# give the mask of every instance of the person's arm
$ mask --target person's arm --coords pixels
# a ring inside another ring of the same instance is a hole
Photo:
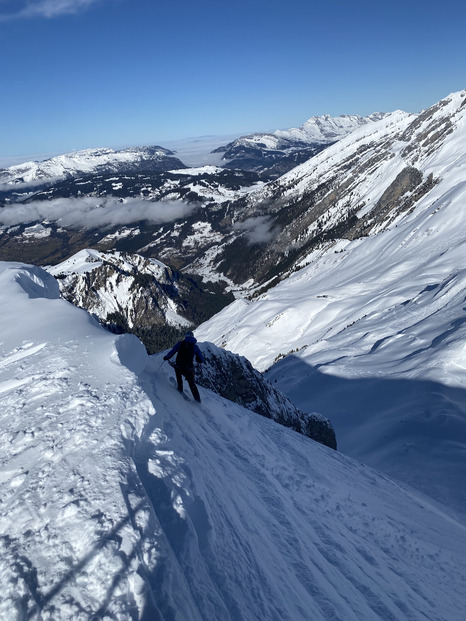
[[[196,360],[200,363],[201,363],[205,362],[205,358],[197,345],[197,343],[194,348],[194,351],[196,356]]]
[[[167,355],[164,356],[164,360],[168,360],[176,353],[177,353],[180,347],[180,342],[178,342],[170,351]]]

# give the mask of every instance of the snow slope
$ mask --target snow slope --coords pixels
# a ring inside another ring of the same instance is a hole
[[[248,358],[259,371],[273,367],[267,375],[303,411],[317,410],[330,419],[335,428],[339,450],[416,487],[466,517],[466,348],[466,271],[464,267],[466,240],[466,105],[466,91],[449,97],[415,121],[391,117],[358,131],[338,143],[339,153],[332,147],[278,180],[285,188],[293,178],[296,182],[290,191],[298,194],[312,183],[332,175],[332,166],[352,152],[354,136],[362,143],[375,140],[387,124],[420,137],[406,149],[406,141],[391,142],[389,158],[386,152],[371,172],[367,171],[345,199],[350,207],[364,204],[367,211],[378,202],[390,181],[406,166],[417,166],[427,178],[431,173],[438,182],[406,211],[365,238],[331,242],[302,259],[301,270],[253,302],[237,301],[195,332],[199,339],[211,341]]]
[[[59,299],[56,282],[44,270],[19,264],[0,264],[0,303],[4,328],[0,351],[0,388],[3,406],[0,412],[0,619],[63,620],[140,620],[349,621],[462,621],[466,575],[466,529],[415,494],[353,460],[201,389],[202,405],[182,399],[168,379],[172,371],[159,355],[148,358],[136,338],[105,333],[86,313]]]

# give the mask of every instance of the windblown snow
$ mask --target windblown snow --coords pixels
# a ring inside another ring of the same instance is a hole
[[[3,325],[0,354],[0,388],[3,406],[0,413],[0,619],[63,620],[140,620],[349,621],[463,621],[466,578],[466,529],[424,498],[360,463],[252,413],[201,388],[202,405],[181,398],[170,381],[171,371],[160,355],[149,357],[136,337],[110,335],[86,314],[58,297],[58,286],[51,275],[36,267],[4,263],[0,265],[0,303]]]

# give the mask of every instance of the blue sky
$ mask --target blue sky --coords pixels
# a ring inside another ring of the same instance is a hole
[[[197,1],[149,0],[0,0],[0,162],[7,166],[8,160],[33,159],[84,148],[160,144],[173,139],[211,134],[235,134],[297,127],[314,115],[366,114],[400,109],[413,113],[430,106],[451,92],[466,89],[466,3],[462,0],[369,2],[365,0],[328,0],[322,3],[309,0],[201,0]]]

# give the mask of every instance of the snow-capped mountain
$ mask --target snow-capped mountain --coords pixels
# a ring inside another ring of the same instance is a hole
[[[175,157],[173,152],[158,146],[149,146],[147,147],[134,147],[118,150],[108,148],[88,149],[53,157],[44,161],[36,161],[19,164],[0,170],[0,184],[14,185],[19,184],[39,184],[45,181],[55,181],[80,176],[126,172],[138,172],[143,173],[164,171],[174,168],[184,168],[183,164]]]
[[[217,312],[229,301],[212,285],[207,289],[179,272],[155,259],[148,259],[136,254],[120,253],[104,253],[93,250],[83,250],[64,262],[47,269],[57,279],[62,297],[79,307],[85,309],[105,326],[113,330],[132,333],[140,337],[150,352],[159,351],[169,345],[186,331]]]
[[[359,127],[379,120],[385,117],[385,113],[375,113],[366,117],[355,115],[343,115],[339,117],[333,117],[325,115],[308,119],[301,127],[284,130],[277,130],[271,133],[258,133],[242,136],[225,146],[217,148],[214,152],[222,153],[227,167],[260,171],[276,177],[286,172],[352,132]]]
[[[47,272],[31,266],[1,263],[0,268],[0,306],[5,329],[0,343],[0,560],[0,619],[52,619],[56,621],[129,620],[215,621],[312,621],[463,620],[466,547],[466,529],[424,498],[359,463],[201,388],[202,405],[182,399],[169,380],[172,371],[159,355],[148,357],[135,336],[109,334],[85,313],[60,299],[57,283]]]
[[[273,382],[301,409],[322,411],[334,424],[340,450],[417,488],[461,514],[466,516],[465,469],[466,431],[465,301],[466,193],[466,91],[454,94],[415,118],[400,113],[363,128],[265,188],[260,198],[251,196],[249,200],[266,201],[269,211],[280,196],[279,213],[301,204],[300,220],[292,220],[276,235],[275,248],[281,239],[283,252],[289,242],[290,276],[254,300],[238,300],[196,332],[199,339],[211,341],[246,357]]]
[[[332,117],[329,115],[315,116],[310,118],[300,127],[287,130],[277,130],[271,135],[278,140],[276,147],[270,146],[274,148],[280,147],[280,140],[291,141],[300,141],[303,143],[325,143],[334,142],[346,136],[359,127],[381,120],[388,114],[384,113],[374,113],[365,117],[358,115],[342,115],[338,117]]]
[[[466,91],[451,96],[419,115],[396,112],[379,121],[365,125],[293,170],[229,207],[235,214],[235,226],[244,233],[234,238],[213,257],[225,276],[236,282],[253,280],[257,283],[280,279],[305,263],[310,253],[326,244],[334,245],[336,240],[361,238],[394,226],[423,200],[426,205],[438,192],[436,186],[441,183],[441,192],[448,194],[458,181],[456,167],[461,165],[462,146],[465,139]],[[263,244],[250,243],[259,239]],[[254,237],[257,226],[260,235]]]
[[[203,289],[192,280],[154,259],[147,259],[140,256],[118,253],[102,253],[86,249],[66,261],[47,270],[58,280],[61,297],[86,310],[103,325],[114,332],[132,333],[140,338],[149,353],[157,352],[172,345],[202,319],[203,315],[209,317],[227,303],[217,292]],[[203,352],[209,360],[209,365],[200,367],[198,372],[200,384],[237,403],[261,415],[274,420],[332,448],[336,448],[335,433],[328,419],[320,415],[303,413],[257,372],[245,358],[210,345],[203,348]]]

